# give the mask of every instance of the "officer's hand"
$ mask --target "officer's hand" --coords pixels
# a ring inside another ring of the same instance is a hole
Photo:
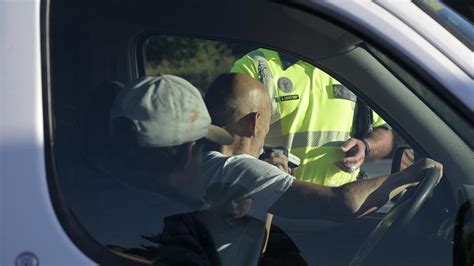
[[[265,161],[271,164],[276,166],[281,170],[287,173],[289,173],[288,162],[288,157],[282,153],[280,152],[272,152],[268,158],[262,159]]]
[[[345,158],[335,164],[341,169],[346,172],[351,173],[357,169],[361,167],[364,162],[365,158],[365,143],[358,139],[352,138],[348,140],[340,147],[343,152],[345,152]]]

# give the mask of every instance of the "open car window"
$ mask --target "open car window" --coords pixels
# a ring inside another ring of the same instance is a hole
[[[220,74],[231,71],[249,74],[258,80],[258,76],[250,70],[245,71],[239,66],[238,59],[244,59],[260,48],[236,44],[234,43],[182,37],[161,35],[150,35],[143,43],[143,50],[145,61],[144,75],[148,75],[171,74],[180,76],[185,78],[197,87],[205,95],[206,90],[212,81]],[[368,162],[364,164],[363,169],[367,177],[373,177],[390,174],[391,164],[391,159],[394,149],[388,154],[377,160]],[[298,63],[313,66],[305,61],[282,52],[266,49],[272,56],[279,55],[284,59],[290,60],[289,64],[294,64]],[[355,108],[355,101],[356,96],[348,90],[346,95],[344,91],[345,87],[341,87],[341,95],[337,95],[339,87],[335,86],[336,94],[332,90],[331,97],[340,97],[354,102],[351,108]],[[406,141],[395,131],[393,147],[406,145]],[[301,97],[296,93],[286,93],[282,91],[282,96],[273,96],[276,97]],[[355,134],[351,128],[347,135],[347,138]],[[311,111],[309,108],[306,116],[311,117]],[[381,117],[379,126],[385,123]],[[287,143],[279,143],[275,146],[286,144]],[[392,128],[386,123],[387,128]],[[352,119],[350,123],[354,123]]]

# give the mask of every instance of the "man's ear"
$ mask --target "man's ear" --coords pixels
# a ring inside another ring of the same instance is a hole
[[[255,137],[257,133],[257,129],[259,121],[261,116],[260,112],[252,112],[254,113],[250,113],[248,117],[249,118],[248,123],[248,127],[249,137]]]
[[[226,129],[229,129],[229,131],[233,132],[240,136],[251,138],[251,137],[255,137],[257,131],[257,127],[260,117],[260,113],[258,112],[253,112],[247,114],[236,122],[232,124],[228,125]]]
[[[196,170],[197,163],[196,165],[196,160],[193,160],[193,149],[195,146],[196,142],[191,142],[186,144],[185,149],[183,154],[177,163],[177,166],[173,172],[169,181],[171,186],[173,186],[181,191],[186,191],[187,187],[190,183],[191,178],[193,177],[197,169]]]
[[[187,143],[184,156],[183,168],[186,169],[188,165],[189,167],[190,162],[192,162],[193,156],[195,156],[193,152],[193,149],[196,143],[196,141],[194,141],[192,142]]]

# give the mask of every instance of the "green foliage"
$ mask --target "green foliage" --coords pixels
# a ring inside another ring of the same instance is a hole
[[[239,45],[233,45],[221,42],[190,38],[163,36],[155,36],[148,40],[146,46],[146,61],[147,59],[146,71],[146,75],[171,74],[185,78],[202,91],[204,92],[217,75],[225,72],[229,72],[235,60],[247,52],[253,49],[249,47],[243,47]]]

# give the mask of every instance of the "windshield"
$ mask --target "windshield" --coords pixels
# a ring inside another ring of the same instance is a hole
[[[467,46],[472,50],[474,47],[474,29],[472,23],[471,23],[450,8],[440,0],[415,0],[414,3],[416,4],[437,21],[444,27],[457,37]]]

